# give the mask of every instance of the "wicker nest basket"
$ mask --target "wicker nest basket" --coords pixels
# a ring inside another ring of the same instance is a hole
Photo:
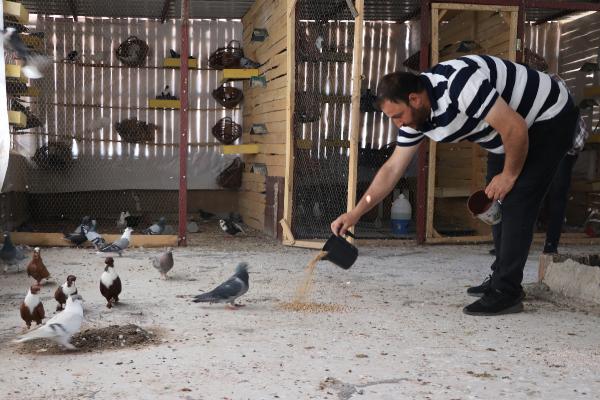
[[[212,95],[215,100],[224,107],[229,109],[234,108],[243,100],[243,91],[235,87],[229,86],[225,86],[221,85],[220,87],[212,91]]]
[[[115,129],[124,142],[133,143],[139,143],[154,142],[155,136],[155,131],[157,130],[158,126],[137,120],[137,118],[132,118],[115,123]]]
[[[72,146],[62,141],[55,141],[39,147],[36,151],[32,159],[36,164],[39,169],[54,171],[62,171],[70,169],[73,164]]]
[[[233,144],[236,140],[240,138],[242,133],[242,127],[238,124],[233,121],[230,117],[225,117],[221,119],[213,126],[212,131],[213,136],[223,144],[228,145]]]
[[[135,36],[131,36],[122,42],[116,50],[116,57],[124,64],[131,67],[142,66],[145,64],[149,50],[149,46],[142,40]]]
[[[239,68],[241,59],[244,55],[240,42],[236,40],[231,40],[226,47],[222,47],[217,49],[209,58],[209,66],[214,69],[221,70],[227,68]]]

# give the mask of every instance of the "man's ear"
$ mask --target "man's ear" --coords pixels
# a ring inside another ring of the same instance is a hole
[[[419,93],[409,93],[408,99],[409,101],[409,105],[413,107],[414,108],[419,108],[422,106],[423,102],[423,100]]]

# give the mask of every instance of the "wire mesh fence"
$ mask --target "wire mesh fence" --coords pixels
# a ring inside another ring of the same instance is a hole
[[[2,214],[3,230],[68,231],[79,224],[84,215],[94,218],[103,232],[116,232],[123,227],[117,224],[122,212],[130,214],[129,222],[137,231],[145,228],[161,217],[165,217],[168,229],[165,233],[176,233],[178,228],[180,96],[180,73],[179,69],[181,21],[140,17],[152,13],[140,3],[111,1],[80,3],[89,15],[79,17],[55,15],[57,4],[51,1],[38,0],[22,3],[33,11],[27,20],[5,15],[5,26],[16,28],[18,36],[30,53],[43,55],[42,78],[29,80],[23,71],[24,59],[13,49],[7,48],[4,55],[7,68],[7,105],[11,111],[10,138],[10,158],[1,194],[10,199]],[[216,49],[241,36],[242,27],[238,20],[190,20],[189,86],[188,189],[220,189],[216,181],[219,174],[231,161],[231,156],[224,157],[217,146],[221,144],[211,131],[220,119],[227,117],[241,123],[240,104],[225,108],[211,93],[220,86],[218,71],[208,65],[209,57]]]
[[[354,40],[354,23],[345,1],[326,2],[311,0],[302,0],[297,2],[295,28],[295,63],[294,144],[294,184],[292,214],[292,231],[296,239],[326,238],[330,235],[330,222],[347,210],[349,175],[351,115],[352,71]],[[379,169],[395,149],[396,130],[391,123],[373,104],[378,80],[384,75],[397,69],[404,69],[400,63],[411,50],[407,37],[411,36],[411,24],[380,22],[365,22],[363,42],[363,81],[361,87],[360,108],[361,116],[358,152],[357,201],[363,195]],[[384,202],[362,218],[355,232],[361,237],[391,237],[390,211],[393,198],[392,193]],[[396,196],[401,192],[414,199],[416,192],[416,178],[407,178],[398,183]]]

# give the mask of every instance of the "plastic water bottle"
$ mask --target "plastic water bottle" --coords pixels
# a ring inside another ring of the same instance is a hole
[[[407,234],[412,214],[412,208],[410,203],[403,193],[402,193],[393,201],[391,209],[391,217],[392,233],[396,235],[402,235]]]

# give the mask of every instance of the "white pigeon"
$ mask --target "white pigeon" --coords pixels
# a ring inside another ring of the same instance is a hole
[[[99,252],[106,253],[118,253],[120,257],[123,251],[128,248],[131,238],[131,234],[134,229],[127,227],[121,237],[111,244],[105,246],[100,249],[99,248]]]
[[[121,212],[120,215],[119,219],[117,221],[117,228],[120,230],[122,230],[126,228],[127,226],[127,222],[126,218],[130,216],[130,213],[127,211],[123,212]]]
[[[13,342],[20,343],[38,339],[51,339],[71,351],[77,348],[70,343],[71,338],[74,334],[79,332],[83,319],[83,312],[82,299],[81,295],[73,294],[67,300],[65,310],[49,320],[42,326],[22,336]]]
[[[24,65],[21,69],[25,76],[30,79],[38,79],[43,77],[41,69],[50,63],[50,61],[48,57],[36,53],[28,48],[28,47],[22,40],[20,35],[14,27],[7,27],[3,32],[3,39],[5,47],[14,51],[19,59],[24,60]]]

